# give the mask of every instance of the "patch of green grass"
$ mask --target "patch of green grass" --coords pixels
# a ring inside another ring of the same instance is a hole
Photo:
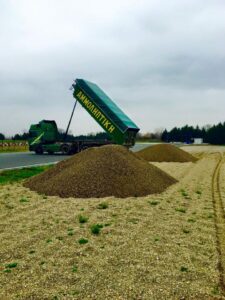
[[[180,208],[175,208],[175,211],[183,213],[186,213],[186,208],[182,207],[178,207]]]
[[[28,198],[23,197],[19,200],[21,203],[26,203],[30,201],[27,199]]]
[[[111,223],[105,223],[104,226],[106,227],[111,226]]]
[[[47,169],[51,168],[51,165],[47,165],[49,166],[41,166],[25,168],[12,170],[7,170],[0,172],[0,184],[4,184],[16,182],[22,180],[36,175],[42,172],[47,170]]]
[[[107,209],[108,207],[108,203],[107,202],[103,202],[99,204],[98,204],[97,208],[100,209]]]
[[[79,223],[83,224],[81,223],[86,223],[88,221],[88,217],[81,215],[78,216],[79,222]]]
[[[191,199],[187,192],[183,189],[181,191],[180,189],[182,196],[186,199]]]
[[[88,239],[82,238],[78,240],[78,243],[82,245],[85,244],[89,243],[88,242]]]
[[[2,271],[5,273],[11,273],[13,271],[10,269],[6,269]]]
[[[188,272],[188,268],[184,266],[181,266],[180,271],[183,272]]]
[[[187,220],[189,223],[193,223],[197,221],[196,220],[192,218],[190,218]]]
[[[155,206],[159,204],[160,202],[156,200],[153,200],[148,202],[150,205]]]
[[[214,214],[213,216],[213,213],[209,213],[207,216],[207,218],[213,218]]]
[[[103,227],[103,225],[101,224],[94,224],[91,226],[91,230],[92,234],[98,235]]]
[[[5,267],[8,268],[13,269],[11,268],[16,268],[18,264],[19,263],[14,262],[12,263],[6,264]]]
[[[48,239],[47,238],[46,243],[51,243],[52,241],[52,239]]]
[[[184,195],[184,197],[188,196],[188,193],[183,189],[181,189],[180,191],[183,197]]]
[[[157,235],[154,239],[155,242],[159,241],[160,239]]]
[[[81,292],[77,290],[73,290],[68,293],[73,296],[80,294],[79,293]]]
[[[78,271],[78,267],[77,266],[73,266],[72,268],[72,272],[75,273]]]
[[[202,193],[199,189],[198,191],[197,189],[196,194],[201,195]]]

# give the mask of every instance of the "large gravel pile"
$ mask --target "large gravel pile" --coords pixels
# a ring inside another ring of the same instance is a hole
[[[154,193],[159,193],[165,190],[167,187],[176,182],[176,180],[156,167],[141,159],[123,146],[113,145],[109,145],[96,148],[91,148],[73,156],[69,159],[61,162],[47,171],[30,179],[25,182],[25,186],[35,191],[48,195],[57,195],[61,197],[69,197],[90,198],[112,196],[118,197],[143,196]]]
[[[195,162],[197,159],[193,156],[187,152],[182,150],[179,148],[173,145],[169,144],[159,144],[157,145],[151,146],[144,149],[138,152],[137,153],[138,156],[148,161],[161,162]]]

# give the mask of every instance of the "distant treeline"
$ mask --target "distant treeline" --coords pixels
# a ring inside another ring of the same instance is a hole
[[[107,133],[103,132],[100,132],[95,134],[89,133],[91,134],[75,136],[71,134],[68,134],[66,138],[66,141],[72,141],[81,139],[84,140],[84,139],[91,140],[111,140],[111,138]],[[13,136],[9,138],[12,140],[21,141],[25,141],[29,139],[29,137],[30,137],[28,132],[24,132],[23,134],[16,134]],[[66,133],[61,130],[59,130],[58,137],[58,139],[62,141],[64,138],[65,134]],[[6,138],[4,134],[0,133],[0,140],[5,140]],[[7,139],[9,139],[8,137]]]
[[[171,131],[161,129],[157,129],[153,134],[149,132],[144,134],[138,132],[137,139],[139,141],[143,141],[150,142],[154,141],[158,142],[162,141],[167,142],[175,142],[192,143],[194,140],[194,138],[202,138],[204,143],[217,144],[225,144],[225,122],[213,126],[209,125],[200,128],[199,126],[194,127],[192,126],[174,127]],[[111,137],[107,133],[103,132],[99,132],[99,133],[75,136],[72,134],[68,134],[66,141],[72,141],[80,139],[101,140],[111,140]],[[10,139],[19,141],[22,140],[24,141],[29,139],[29,132],[25,132],[22,134],[16,134]],[[58,139],[63,141],[65,133],[61,130],[59,130],[59,134]],[[5,138],[4,134],[0,134],[0,140],[4,140]]]
[[[198,126],[195,127],[186,125],[180,128],[176,127],[169,131],[165,130],[162,133],[161,137],[162,141],[167,142],[177,142],[192,143],[195,137],[196,138],[202,138],[204,143],[216,144],[218,145],[225,144],[225,121],[224,123],[220,123],[216,125],[210,126],[208,125],[201,128]]]

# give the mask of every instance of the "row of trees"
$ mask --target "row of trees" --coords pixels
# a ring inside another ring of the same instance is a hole
[[[25,132],[22,134],[16,134],[13,136],[12,137],[8,137],[7,139],[12,140],[18,140],[23,141],[28,140],[29,136],[29,133]],[[2,133],[0,133],[0,140],[5,140],[6,138],[4,134]]]
[[[138,133],[137,138],[138,140],[147,141],[152,140],[159,141],[161,140],[165,142],[175,142],[192,143],[195,138],[202,138],[205,143],[216,144],[225,144],[225,122],[213,126],[207,125],[201,128],[198,126],[195,127],[187,125],[179,128],[175,126],[171,131],[166,130],[158,129],[153,133],[148,133],[144,134]],[[70,133],[67,137],[67,141],[70,141],[78,139],[111,140],[110,136],[104,132],[99,132],[101,133],[83,135],[75,136]],[[25,132],[22,134],[16,134],[11,138],[14,140],[27,140],[29,137],[29,133]],[[59,139],[63,139],[65,133],[61,130],[59,130]],[[0,133],[0,140],[4,140],[5,136]]]
[[[201,128],[198,126],[195,127],[186,125],[180,128],[176,127],[169,131],[165,129],[162,133],[161,140],[167,142],[177,142],[192,143],[195,137],[196,138],[202,138],[204,143],[217,144],[225,144],[225,121],[224,123],[220,123],[216,125],[210,126],[208,125]]]
[[[103,132],[98,132],[100,133],[92,134],[92,133],[85,135],[74,136],[71,132],[67,136],[66,141],[72,141],[81,139],[84,140],[84,139],[91,140],[111,140],[111,138],[107,133]],[[16,134],[10,138],[8,139],[17,140],[28,140],[29,136],[30,137],[28,132],[25,132],[21,134]],[[58,138],[59,140],[63,140],[65,135],[65,133],[63,130],[59,130]],[[6,139],[4,134],[0,133],[0,140],[4,140]]]

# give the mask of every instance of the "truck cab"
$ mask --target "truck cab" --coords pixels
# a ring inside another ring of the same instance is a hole
[[[29,149],[30,151],[34,151],[38,154],[42,154],[44,149],[43,150],[43,146],[49,144],[53,144],[57,141],[58,137],[58,130],[56,122],[53,120],[42,120],[37,124],[33,124],[30,126],[29,133],[30,138],[29,139]],[[53,151],[49,149],[48,153],[55,152]]]

